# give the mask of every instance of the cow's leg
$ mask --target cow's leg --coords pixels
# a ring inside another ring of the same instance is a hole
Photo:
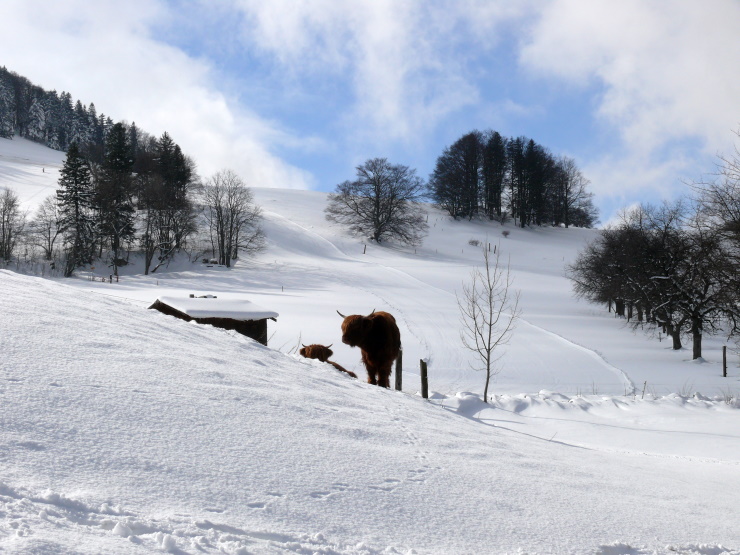
[[[369,359],[366,352],[363,349],[361,358],[362,362],[366,368],[367,374],[368,376],[367,383],[374,385],[378,384],[377,383],[377,370],[376,368]]]
[[[391,363],[385,365],[379,369],[378,374],[378,383],[381,387],[390,388],[389,378],[391,373]]]

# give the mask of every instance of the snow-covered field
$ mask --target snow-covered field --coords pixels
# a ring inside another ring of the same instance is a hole
[[[732,354],[728,378],[721,378],[721,338],[705,339],[705,362],[691,363],[690,350],[673,352],[669,344],[630,329],[599,307],[574,300],[562,270],[594,232],[575,229],[520,229],[476,222],[455,222],[429,207],[430,234],[419,249],[367,244],[323,220],[325,193],[255,188],[255,196],[264,209],[268,250],[230,270],[182,261],[147,277],[129,267],[117,284],[85,279],[47,280],[0,271],[0,550],[16,553],[456,553],[740,553],[740,369]],[[455,294],[481,256],[470,240],[494,244],[511,263],[516,288],[521,290],[522,316],[493,384],[494,402],[482,403],[483,374],[469,367],[475,360],[461,347]],[[333,343],[334,360],[363,377],[358,351],[342,344],[337,311],[367,314],[373,309],[390,311],[400,323],[404,353],[404,392],[379,389],[294,354],[299,343]],[[269,325],[269,349],[232,332],[183,322],[145,308],[159,295],[216,293],[220,298],[244,297],[281,316]],[[0,186],[11,185],[30,209],[53,191],[63,154],[20,140],[0,140]],[[428,360],[431,400],[420,399],[418,361]]]

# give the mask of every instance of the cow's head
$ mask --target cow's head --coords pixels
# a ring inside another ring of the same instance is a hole
[[[346,316],[337,311],[340,316],[344,319],[342,323],[342,342],[352,347],[358,346],[363,343],[372,325],[372,321],[370,318],[375,311],[374,309],[369,316],[355,315]]]

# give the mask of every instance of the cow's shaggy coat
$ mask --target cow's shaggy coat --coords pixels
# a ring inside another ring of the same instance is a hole
[[[385,387],[390,387],[389,379],[391,374],[393,361],[397,358],[401,347],[400,334],[395,318],[391,314],[382,311],[378,312],[373,311],[369,316],[352,315],[344,317],[342,325],[342,342],[353,347],[357,346],[361,349],[362,361],[366,368],[368,376],[368,383],[375,384]]]

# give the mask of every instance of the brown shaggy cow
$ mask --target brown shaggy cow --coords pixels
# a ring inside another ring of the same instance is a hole
[[[398,356],[401,347],[400,334],[395,318],[387,312],[377,312],[373,311],[369,316],[355,315],[345,316],[337,311],[344,319],[342,326],[342,342],[352,347],[360,347],[363,362],[367,370],[368,376],[368,383],[379,385],[386,388],[390,387],[389,378],[392,371],[392,363]]]
[[[358,378],[356,374],[343,368],[343,367],[328,359],[333,355],[333,351],[330,348],[331,345],[327,346],[316,344],[307,345],[303,345],[299,352],[303,357],[311,359],[317,359],[322,362],[328,363],[338,370],[347,374],[354,378]]]

